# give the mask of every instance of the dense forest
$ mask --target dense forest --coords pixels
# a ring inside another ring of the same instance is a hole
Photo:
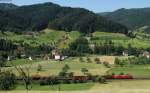
[[[74,30],[79,31],[83,33],[90,33],[98,30],[98,31],[117,32],[126,34],[128,33],[128,29],[124,26],[118,23],[115,23],[100,16],[92,12],[85,9],[79,8],[63,7],[56,4],[50,3],[45,3],[43,4],[39,4],[22,6],[18,6],[10,4],[0,4],[0,29],[2,32],[5,31],[12,31],[16,32],[25,31],[39,31],[48,27],[52,29],[61,30],[70,31]]]
[[[126,26],[130,29],[134,29],[132,30],[145,26],[150,26],[150,20],[149,22],[150,16],[149,18],[150,14],[150,8],[142,8],[130,9],[126,9],[122,8],[122,9],[117,10],[113,12],[111,12],[99,13],[99,15],[103,16],[111,20],[122,24]]]

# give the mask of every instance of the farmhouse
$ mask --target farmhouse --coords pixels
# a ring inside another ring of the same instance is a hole
[[[31,56],[28,58],[31,62],[33,60]]]
[[[52,50],[52,58],[54,58],[56,60],[65,60],[63,59],[67,58],[67,56],[63,56],[59,51],[58,49],[54,49],[56,50]]]
[[[128,56],[128,51],[126,50],[125,49],[122,53],[123,56]]]
[[[56,60],[61,60],[61,56],[59,55],[55,55],[54,58]]]
[[[144,51],[146,52],[143,52],[143,56],[147,58],[150,58],[150,53],[148,51]]]
[[[95,44],[90,44],[89,46],[93,51],[95,47]]]

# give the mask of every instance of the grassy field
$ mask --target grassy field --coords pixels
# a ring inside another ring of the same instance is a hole
[[[32,90],[27,92],[29,93],[150,93],[150,80],[127,80],[129,81],[125,80],[117,80],[115,81],[110,81],[106,84],[92,83],[80,84],[76,85],[76,84],[63,85],[62,89],[65,89],[61,91],[50,90],[51,88],[49,87],[48,89],[48,86],[42,87],[36,86],[38,87]],[[15,90],[11,91],[0,91],[0,93],[28,93],[26,92],[28,91],[22,90],[21,86],[19,87]],[[71,88],[71,90],[67,90],[68,88]],[[66,90],[65,88],[63,87],[67,87],[67,88]],[[46,90],[47,89],[49,90]]]
[[[53,85],[54,86],[51,85],[47,86],[49,85],[41,86],[37,84],[33,84],[32,86],[32,90],[49,91],[47,90],[52,91],[58,91],[60,87],[61,92],[62,91],[76,91],[80,90],[80,91],[84,90],[88,90],[94,86],[94,83],[80,83],[78,84],[67,84]],[[17,85],[17,86],[15,90],[25,90],[25,89],[24,85]]]
[[[132,39],[128,37],[123,34],[118,33],[114,33],[100,32],[95,32],[94,31],[93,36],[91,39],[90,42],[91,43],[96,43],[94,42],[99,43],[104,43],[104,41],[108,40],[112,40],[116,46],[120,45],[124,45],[122,46],[126,47],[129,45],[127,44],[131,44],[133,47],[142,48],[146,48],[150,47],[150,43],[149,45],[150,41],[148,40],[144,40],[144,41],[141,39],[136,38]],[[96,38],[94,39],[92,39],[92,38]]]
[[[17,43],[23,42],[33,46],[36,46],[42,44],[47,44],[57,46],[59,48],[67,48],[69,44],[79,37],[81,34],[77,31],[66,32],[64,31],[57,31],[49,29],[45,29],[39,33],[30,34],[24,34],[20,35],[10,32],[6,32],[5,35],[0,34],[1,38],[6,38],[13,41]],[[150,47],[150,41],[148,40],[136,38],[132,39],[123,34],[118,33],[114,33],[100,32],[99,33],[98,31],[93,33],[93,37],[91,38],[90,39],[89,43],[103,43],[107,40],[112,40],[116,46],[120,45],[124,45],[122,46],[127,47],[129,43],[130,44],[134,47],[141,48],[146,48]]]
[[[92,73],[94,75],[101,75],[105,73],[108,69],[109,68],[107,68],[102,64],[95,64],[97,63],[93,61],[92,63],[88,63],[85,59],[85,62],[79,62],[79,58],[70,58],[68,59],[64,60],[66,61],[56,61],[52,60],[48,61],[38,61],[36,60],[35,62],[23,60],[18,60],[15,62],[14,60],[14,65],[19,66],[17,65],[21,65],[21,67],[26,68],[24,67],[29,67],[30,65],[30,69],[31,75],[35,75],[39,74],[43,76],[58,75],[58,74],[65,65],[65,64],[69,65],[70,69],[69,71],[72,72],[74,72],[75,75],[83,75],[83,73],[81,71],[82,68],[87,68],[91,74]],[[8,67],[3,69],[8,70],[10,70],[16,73],[17,76],[18,74],[18,73],[14,67]],[[42,67],[42,72],[41,70],[38,74],[37,71],[37,70],[39,63]],[[7,63],[10,64],[11,66],[11,63]]]
[[[95,58],[99,58],[101,62],[108,62],[110,64],[114,64],[115,58],[123,59],[127,59],[129,57],[125,56],[103,56],[95,55],[92,55],[88,56],[88,58],[90,58],[94,63]],[[87,57],[83,57],[84,61],[85,59],[86,61]],[[78,58],[77,59],[78,61]]]
[[[85,62],[80,62],[80,58],[78,57],[71,57],[63,61],[58,61],[52,60],[46,61],[45,59],[45,61],[41,59],[37,59],[32,61],[30,61],[27,59],[18,59],[13,61],[7,62],[7,66],[20,66],[24,68],[25,67],[26,67],[30,66],[30,70],[32,75],[34,75],[39,74],[44,76],[47,75],[45,76],[54,75],[58,75],[58,74],[65,65],[65,64],[69,65],[70,69],[69,71],[72,72],[74,72],[75,75],[83,75],[83,73],[81,71],[82,68],[87,68],[91,74],[96,75],[101,75],[105,74],[106,71],[110,69],[111,68],[107,68],[102,64],[96,64],[95,59],[95,58],[99,58],[101,62],[108,62],[110,64],[114,64],[114,61],[116,57],[119,57],[117,56],[104,56],[92,55],[94,56],[82,57],[84,61]],[[3,68],[9,70],[10,70],[14,72],[18,75],[18,73],[15,69],[14,67],[6,67],[8,68]],[[42,67],[42,71],[41,71],[37,73],[38,65],[40,64]],[[118,58],[122,59],[126,59],[128,57],[121,56]],[[87,62],[87,58],[90,58],[91,59],[91,63],[89,63]]]
[[[133,75],[133,77],[138,78],[142,77],[146,78],[150,78],[150,65],[134,65],[130,67],[115,67],[109,70],[108,72],[109,74],[113,73],[118,74],[122,73],[127,74]]]
[[[6,66],[14,66],[21,65],[30,64],[37,63],[41,61],[41,59],[37,59],[32,61],[30,61],[27,59],[15,59],[17,60],[8,61],[6,64]]]
[[[44,30],[39,33],[27,34],[16,34],[12,32],[5,32],[5,34],[4,35],[0,34],[1,38],[5,38],[6,39],[14,41],[12,42],[21,43],[19,42],[25,43],[30,45],[35,46],[42,44],[55,45],[59,47],[57,48],[66,48],[69,43],[73,41],[80,36],[80,33],[76,31],[68,32],[62,31],[58,31],[47,29]],[[65,39],[63,38],[68,37]]]

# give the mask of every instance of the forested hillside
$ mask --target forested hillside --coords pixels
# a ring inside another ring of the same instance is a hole
[[[126,26],[130,29],[135,29],[140,28],[144,26],[150,26],[150,20],[149,22],[150,18],[150,8],[144,8],[130,9],[126,9],[122,8],[124,9],[120,9],[116,11],[107,13],[100,13],[99,15],[103,16],[109,19],[122,24]]]
[[[19,7],[15,5],[10,3],[0,3],[0,9],[5,10],[13,9]]]
[[[22,6],[16,7],[18,6],[12,8],[2,9],[0,7],[0,29],[2,32],[5,31],[12,31],[16,32],[27,31],[39,31],[44,29],[48,27],[52,29],[58,30],[73,31],[79,31],[83,33],[88,33],[93,32],[98,30],[99,31],[113,32],[124,33],[126,34],[128,31],[126,27],[122,25],[108,20],[92,12],[85,9],[80,8],[76,8],[64,7],[51,3],[45,3],[43,4],[39,4]],[[0,6],[9,6],[6,4],[0,4]]]

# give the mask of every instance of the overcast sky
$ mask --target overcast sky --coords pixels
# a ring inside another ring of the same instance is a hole
[[[95,12],[106,12],[113,11],[120,8],[139,8],[150,7],[150,0],[12,0],[13,3],[19,5],[27,5],[41,3],[48,2],[52,2],[63,6],[78,7],[85,8]]]

